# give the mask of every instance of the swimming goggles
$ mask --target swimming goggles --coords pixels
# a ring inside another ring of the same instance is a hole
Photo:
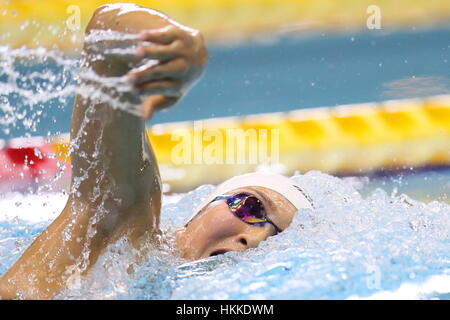
[[[283,231],[272,222],[269,218],[263,204],[259,199],[252,195],[244,193],[239,193],[232,195],[221,195],[214,198],[210,203],[220,200],[225,200],[231,212],[238,218],[242,221],[250,225],[257,226],[263,226],[267,223],[271,224],[275,228],[276,232],[275,235]]]

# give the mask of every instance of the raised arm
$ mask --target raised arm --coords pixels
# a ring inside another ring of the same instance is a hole
[[[86,273],[109,244],[125,236],[134,247],[138,248],[143,239],[148,240],[158,232],[161,201],[161,184],[157,164],[145,131],[145,120],[149,119],[155,110],[171,106],[181,98],[200,75],[207,61],[207,55],[203,40],[198,31],[185,27],[156,11],[130,4],[114,4],[100,7],[94,14],[86,30],[87,39],[84,46],[79,89],[74,105],[72,117],[71,142],[72,179],[70,193],[66,206],[58,217],[47,229],[43,231],[13,266],[0,278],[0,298],[48,299],[52,297],[55,292],[66,287],[73,277]],[[110,36],[119,31],[118,40]]]

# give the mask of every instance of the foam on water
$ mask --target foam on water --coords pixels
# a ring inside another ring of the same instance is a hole
[[[76,59],[65,56],[61,51],[48,49],[41,47],[34,49],[25,47],[14,49],[7,46],[0,46],[0,132],[7,135],[26,132],[24,136],[32,136],[37,130],[43,118],[51,116],[55,111],[51,109],[62,109],[67,107],[72,99],[77,94],[96,103],[108,102],[113,108],[120,109],[138,116],[141,116],[140,103],[126,103],[111,93],[113,88],[118,93],[129,92],[133,90],[132,84],[126,76],[109,77],[99,76],[89,67],[83,64],[83,59]],[[147,41],[139,41],[139,35],[116,32],[109,30],[95,30],[85,37],[85,47],[89,49],[91,60],[103,60],[109,56],[129,59],[136,54],[136,48],[143,45],[148,46],[152,44]],[[138,70],[147,68],[157,64],[157,60],[145,58],[133,62],[132,67]]]
[[[77,73],[79,61],[66,57],[59,51],[42,48],[30,49],[25,47],[17,49],[1,46],[0,52],[0,129],[3,134],[14,136],[18,132],[26,132],[24,136],[31,136],[37,129],[42,119],[49,116],[45,111],[64,108],[67,104],[68,99],[72,99],[76,88],[75,82],[77,78]]]
[[[55,296],[62,299],[284,299],[436,298],[448,299],[450,290],[450,205],[439,202],[423,203],[404,195],[390,196],[380,188],[363,198],[357,188],[362,186],[354,180],[342,179],[316,172],[293,177],[311,195],[315,203],[315,209],[298,212],[291,226],[282,233],[263,242],[256,248],[241,252],[232,252],[198,261],[186,261],[178,257],[168,241],[163,241],[158,247],[149,245],[149,252],[145,259],[137,259],[138,255],[124,239],[111,246],[98,262],[89,276],[72,280],[70,288]],[[12,193],[0,202],[0,273],[4,272],[19,256],[36,235],[53,219],[64,203],[64,195],[25,196]],[[162,228],[169,238],[175,229],[181,227],[190,216],[192,207],[207,196],[214,187],[205,185],[185,195],[166,196],[162,212]]]
[[[161,224],[166,236],[158,245],[149,244],[145,254],[138,253],[123,239],[112,245],[100,258],[88,276],[82,277],[74,271],[67,288],[55,296],[61,299],[306,299],[406,298],[448,298],[450,277],[450,205],[439,202],[423,203],[404,195],[388,194],[380,188],[363,197],[359,191],[365,180],[339,179],[316,171],[292,178],[302,185],[315,202],[315,210],[300,210],[289,228],[279,235],[261,243],[259,247],[239,253],[233,252],[193,262],[180,259],[171,244],[173,231],[183,225],[191,215],[192,208],[206,197],[213,187],[205,185],[185,195],[165,196]],[[88,69],[80,69],[80,61],[64,57],[61,53],[40,48],[36,49],[0,47],[0,131],[7,135],[25,131],[28,136],[33,134],[43,116],[52,114],[49,108],[65,108],[76,93],[97,102],[107,100],[112,107],[121,108],[134,114],[140,112],[132,107],[122,104],[91,83],[100,83],[105,88],[114,88],[120,92],[130,90],[129,84],[121,77],[102,78]],[[19,257],[33,240],[59,214],[68,196],[62,193],[30,194],[9,193],[0,196],[0,274],[4,273]],[[126,44],[136,40],[136,36],[107,32],[92,33],[85,42],[92,45],[93,54],[106,55],[131,55],[136,49]],[[83,85],[75,85],[79,78],[86,80]],[[141,67],[148,67],[153,61],[145,61]],[[112,42],[122,41],[122,46]]]

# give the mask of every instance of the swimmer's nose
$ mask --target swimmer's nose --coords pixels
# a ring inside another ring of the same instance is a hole
[[[249,248],[249,237],[245,235],[240,235],[235,237],[232,239],[228,239],[232,241],[228,241],[227,245],[224,244],[224,247],[219,246],[219,248],[215,248],[209,255],[210,256],[214,256],[226,253],[226,252],[235,251],[241,251],[245,250]]]
[[[246,250],[248,247],[248,241],[246,236],[240,236],[238,239],[240,245],[244,246]]]
[[[243,250],[250,248],[254,248],[258,246],[258,244],[265,238],[261,235],[257,234],[246,233],[242,233],[235,237],[235,243]]]

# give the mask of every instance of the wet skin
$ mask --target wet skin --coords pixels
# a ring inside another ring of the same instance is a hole
[[[262,226],[252,226],[242,221],[232,214],[224,199],[210,203],[203,209],[182,229],[176,231],[176,244],[180,251],[183,258],[195,260],[205,258],[230,251],[241,251],[250,248],[257,247],[260,242],[275,234],[276,230],[271,224],[267,223]],[[282,230],[286,229],[292,221],[293,217],[297,210],[289,201],[277,192],[266,188],[253,186],[253,187],[238,188],[225,194],[234,194],[242,192],[252,195],[259,199],[263,204],[268,216],[274,223],[278,227]]]
[[[161,234],[159,227],[161,204],[161,180],[152,147],[147,139],[145,123],[158,110],[169,107],[181,99],[200,76],[207,64],[208,57],[203,37],[197,30],[181,25],[159,12],[131,4],[113,4],[97,8],[86,29],[87,35],[93,30],[111,30],[139,35],[139,41],[148,41],[152,44],[139,46],[133,56],[104,56],[100,58],[86,42],[83,50],[82,67],[93,71],[100,77],[125,77],[134,89],[128,92],[122,92],[83,80],[81,84],[93,85],[119,102],[136,105],[141,111],[141,117],[113,108],[108,101],[93,101],[89,98],[77,96],[73,107],[71,137],[73,151],[71,156],[72,180],[67,204],[55,221],[42,232],[18,260],[0,279],[0,297],[4,299],[49,299],[58,291],[65,288],[74,277],[86,274],[109,245],[124,237],[139,251],[143,249],[143,245]],[[176,232],[176,244],[182,257],[189,259],[200,259],[228,251],[238,251],[257,246],[261,241],[274,234],[274,228],[268,224],[263,227],[255,227],[242,222],[231,213],[224,201],[218,201],[210,205],[184,228]],[[254,194],[263,202],[270,217],[279,228],[284,229],[289,225],[296,210],[285,198],[273,191],[259,187],[249,187],[238,190]],[[156,65],[138,67],[144,59],[155,59],[159,61]],[[101,45],[120,48],[125,45],[118,40]]]
[[[56,292],[66,287],[70,279],[88,271],[108,245],[124,237],[137,249],[141,249],[141,244],[152,240],[159,232],[159,222],[161,203],[161,181],[153,150],[147,139],[145,123],[155,111],[175,104],[198,79],[207,63],[208,57],[203,38],[199,31],[182,25],[159,12],[131,4],[115,4],[99,7],[93,15],[86,29],[87,36],[92,30],[108,30],[139,35],[139,43],[148,41],[149,45],[138,45],[135,55],[127,56],[102,55],[92,49],[89,43],[85,43],[82,55],[82,69],[92,70],[100,77],[123,77],[134,89],[128,92],[118,92],[112,88],[104,88],[101,83],[94,84],[81,79],[81,85],[92,85],[117,101],[127,104],[135,104],[142,113],[142,118],[112,107],[108,100],[100,102],[77,96],[73,105],[71,136],[73,151],[71,156],[72,180],[67,204],[55,221],[42,232],[18,260],[0,279],[0,296],[4,299],[49,299]],[[107,47],[124,48],[124,43],[119,40],[106,43],[96,43]],[[137,67],[147,59],[157,59],[160,63],[142,68]]]

